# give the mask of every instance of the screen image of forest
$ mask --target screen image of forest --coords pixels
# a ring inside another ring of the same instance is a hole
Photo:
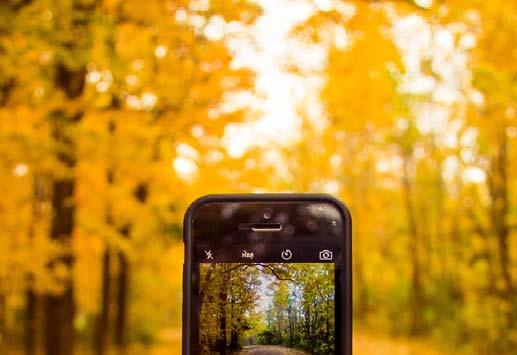
[[[317,354],[335,354],[335,300],[334,263],[212,263],[200,265],[200,346],[202,354],[229,354],[250,355],[255,354],[272,355],[289,354],[294,355]]]

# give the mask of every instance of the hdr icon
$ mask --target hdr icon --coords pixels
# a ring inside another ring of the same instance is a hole
[[[242,258],[253,259],[254,259],[254,253],[252,252],[248,252],[245,250],[243,250],[242,254]]]

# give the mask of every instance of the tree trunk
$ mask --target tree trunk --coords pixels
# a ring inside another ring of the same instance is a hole
[[[4,294],[0,292],[0,349],[1,349],[7,346],[6,342],[7,338],[6,333],[6,299]]]
[[[226,304],[228,296],[226,286],[228,284],[230,276],[227,271],[225,274],[225,281],[221,286],[219,293],[219,333],[216,348],[218,354],[223,355],[227,355],[227,344],[226,329],[227,325],[226,310]]]
[[[68,114],[63,110],[56,110],[50,113],[50,118],[53,124],[53,135],[57,147],[56,152],[57,160],[61,163],[65,170],[51,185],[52,197],[52,215],[50,231],[51,240],[63,247],[63,252],[48,264],[50,271],[55,268],[66,269],[67,273],[66,278],[61,280],[62,292],[54,294],[50,294],[45,297],[45,350],[47,355],[73,355],[75,306],[74,302],[72,239],[74,230],[75,206],[74,202],[76,182],[74,172],[76,161],[75,153],[76,147],[70,131],[82,117],[83,112],[79,111],[74,114]],[[82,67],[75,70],[71,70],[61,63],[57,63],[55,78],[57,88],[61,89],[71,100],[79,97],[83,92],[86,68]]]
[[[95,338],[94,339],[94,351],[99,355],[103,355],[106,351],[109,339],[109,327],[112,291],[111,262],[113,252],[109,245],[105,245],[102,260],[101,291],[101,307],[97,322]],[[114,184],[115,175],[113,165],[110,163],[106,173],[106,179],[109,190]],[[112,205],[111,201],[107,201],[106,212],[106,224],[112,228],[114,225],[112,210]],[[110,118],[108,125],[108,129],[110,140],[110,148],[112,148],[112,139],[116,129],[116,125],[114,120]],[[119,106],[117,98],[112,96],[112,107],[118,110]]]
[[[311,338],[311,317],[310,306],[307,305],[305,308],[305,339],[309,341]]]
[[[32,287],[27,290],[26,295],[26,318],[25,341],[25,355],[35,355],[37,347],[37,338],[38,320],[39,298],[35,291],[34,291]]]
[[[290,303],[288,304],[287,313],[288,317],[289,333],[289,346],[292,347],[293,345],[293,327],[292,312],[292,308]]]
[[[73,354],[74,334],[74,322],[75,310],[73,284],[73,258],[71,252],[71,242],[74,225],[75,206],[73,203],[75,188],[75,179],[67,177],[55,180],[52,189],[53,193],[52,204],[52,209],[54,213],[51,225],[51,239],[61,244],[65,249],[62,255],[53,260],[50,265],[51,269],[58,267],[65,267],[68,273],[67,277],[62,283],[63,291],[57,294],[50,294],[46,296],[45,303],[45,314],[46,318],[45,329],[45,350],[47,355],[68,355]],[[70,162],[74,159],[66,159]]]
[[[101,307],[100,314],[98,318],[97,327],[95,337],[95,350],[98,355],[102,355],[105,353],[109,337],[110,302],[111,288],[111,277],[110,273],[111,263],[111,250],[107,247],[105,247],[102,260]]]
[[[491,204],[490,208],[492,224],[497,240],[497,248],[499,256],[501,277],[503,281],[504,289],[503,293],[507,297],[511,297],[513,293],[513,286],[512,277],[510,271],[510,261],[508,240],[510,231],[507,220],[509,212],[508,179],[508,149],[506,129],[502,129],[499,134],[497,150],[495,155],[492,159],[491,169],[492,173],[489,177],[489,189],[491,197]]]
[[[25,343],[25,355],[35,355],[38,344],[38,331],[40,307],[40,296],[34,289],[33,283],[34,281],[34,275],[29,272],[28,279],[28,287],[26,293]],[[46,199],[45,186],[41,177],[36,174],[33,178],[33,194],[31,218],[31,224],[29,232],[29,236],[32,249],[32,242],[34,238],[43,213],[42,206]]]
[[[52,196],[52,216],[50,230],[50,239],[63,248],[61,254],[49,262],[49,269],[67,270],[66,276],[60,279],[61,292],[54,294],[50,294],[45,297],[44,311],[45,315],[45,351],[47,355],[73,355],[75,306],[74,299],[73,268],[72,241],[74,231],[75,205],[74,201],[76,181],[75,173],[76,159],[76,148],[72,131],[82,117],[84,111],[75,105],[64,104],[61,108],[56,109],[49,114],[49,118],[53,126],[53,136],[56,147],[56,157],[64,171],[58,172],[51,186]],[[73,56],[77,57],[81,54],[81,63],[70,67],[65,60],[57,60],[54,70],[54,85],[56,90],[64,93],[68,102],[75,103],[83,94],[85,85],[86,67],[88,59],[83,57],[91,48],[91,24],[98,2],[92,1],[87,3],[80,1],[72,1],[71,8],[70,29],[75,35],[73,40],[62,43],[63,56]]]
[[[130,273],[130,264],[127,256],[123,251],[119,251],[118,254],[119,270],[117,296],[117,310],[115,318],[115,344],[122,349],[126,346],[126,335],[128,307],[129,303],[128,304]],[[135,187],[133,194],[137,201],[142,204],[146,202],[148,195],[148,183],[142,182]],[[131,225],[128,224],[121,228],[120,233],[124,238],[129,239],[131,234]]]
[[[232,329],[231,332],[230,349],[232,351],[236,351],[238,348],[238,332],[234,329]]]
[[[116,345],[121,349],[125,348],[127,339],[126,338],[126,328],[128,309],[128,299],[129,277],[130,270],[127,256],[120,250],[117,255],[118,259],[119,267],[116,301],[115,329],[114,340]],[[125,238],[129,238],[130,232],[130,226],[126,225],[121,229],[121,233]]]

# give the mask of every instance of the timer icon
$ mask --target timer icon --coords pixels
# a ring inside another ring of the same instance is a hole
[[[292,258],[293,254],[291,250],[290,249],[286,249],[281,252],[281,256],[283,260],[290,260]]]

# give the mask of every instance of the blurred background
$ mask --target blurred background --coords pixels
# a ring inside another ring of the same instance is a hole
[[[181,316],[182,215],[189,202],[201,194],[219,192],[328,192],[345,200],[354,218],[354,345],[356,354],[514,354],[517,347],[517,2],[504,0],[163,0],[2,0],[0,10],[0,354],[180,354]]]

